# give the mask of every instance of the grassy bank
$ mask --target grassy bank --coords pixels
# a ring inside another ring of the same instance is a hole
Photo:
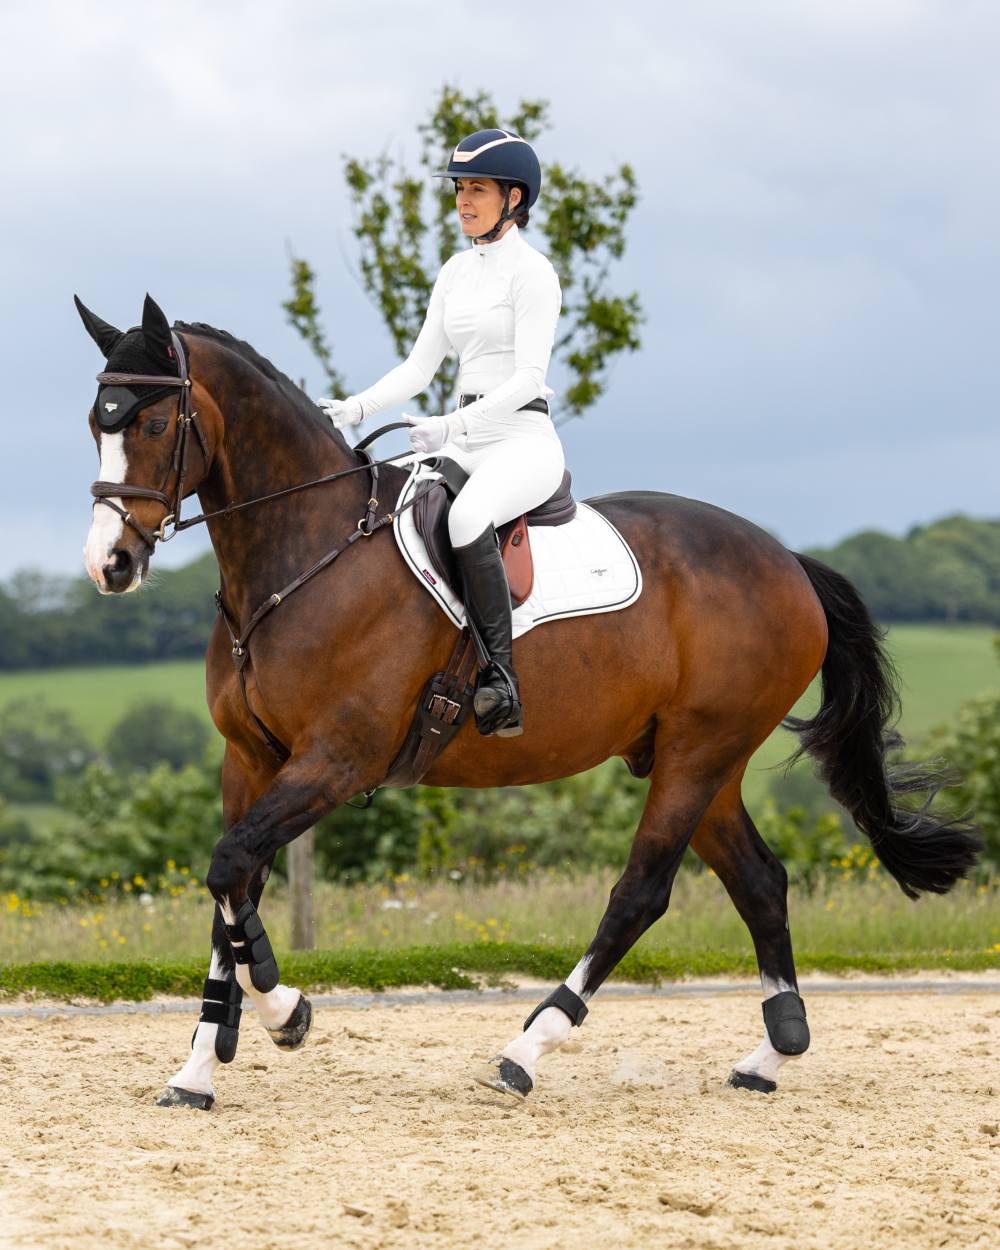
[[[314,987],[340,985],[374,988],[406,984],[458,985],[467,983],[461,974],[563,976],[589,942],[606,903],[610,879],[597,874],[568,877],[539,873],[528,879],[479,884],[450,882],[416,883],[403,876],[388,887],[317,886],[317,953],[288,953],[289,913],[287,897],[278,889],[266,894],[261,910],[289,981]],[[107,897],[86,905],[33,904],[8,896],[0,917],[0,950],[4,951],[0,987],[9,994],[32,988],[49,993],[85,993],[101,997],[198,990],[204,976],[211,919],[211,902],[197,882],[154,896]],[[847,868],[823,893],[791,892],[790,913],[798,967],[803,971],[1000,968],[1000,887],[963,885],[945,897],[909,902],[883,874],[873,875],[868,868]],[[754,971],[755,962],[748,934],[716,877],[683,873],[677,880],[669,914],[644,937],[621,970],[622,977],[644,980]]]
[[[278,954],[283,982],[313,993],[338,987],[377,991],[410,986],[432,986],[444,989],[476,988],[482,984],[501,985],[518,974],[558,983],[579,958],[580,949],[524,944],[473,943],[385,950],[357,949]],[[200,997],[206,970],[205,962],[35,963],[0,966],[0,999],[24,995],[50,998],[143,1001],[159,994]],[[887,953],[849,956],[805,950],[797,956],[797,971],[839,974],[854,972],[893,974],[921,971],[985,971],[997,968],[997,953],[934,951],[920,955]],[[657,984],[691,977],[755,975],[757,968],[752,956],[702,951],[695,957],[682,958],[664,951],[638,950],[631,952],[617,968],[612,980]]]

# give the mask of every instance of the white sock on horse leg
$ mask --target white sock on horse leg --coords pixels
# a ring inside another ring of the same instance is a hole
[[[537,1062],[544,1055],[556,1049],[568,1040],[573,1026],[568,1016],[559,1007],[550,1007],[539,1013],[530,1026],[503,1049],[501,1055],[520,1065],[534,1081]],[[590,996],[581,994],[585,982],[589,959],[585,957],[577,965],[564,984],[575,993],[586,999]]]
[[[784,1063],[799,1056],[781,1054],[775,1050],[766,1034],[764,1039],[756,1049],[735,1065],[735,1071],[745,1075],[751,1074],[756,1075],[768,1080],[776,1081],[778,1071]]]
[[[767,1080],[776,1081],[778,1070],[786,1061],[800,1056],[782,1054],[774,1049],[765,1030],[765,1037],[756,1049],[735,1065],[735,1071],[745,1074],[757,1075]],[[764,1001],[768,1000],[780,993],[790,991],[797,992],[797,987],[781,978],[773,978],[761,972],[761,982]]]
[[[761,972],[760,977],[763,995],[765,1001],[780,993],[789,991],[798,993],[796,985],[786,981],[782,978],[773,978]]]
[[[169,1086],[200,1093],[214,1094],[212,1079],[219,1062],[216,1053],[216,1040],[219,1024],[200,1021],[198,1022],[190,1055],[184,1065],[168,1082]],[[221,962],[218,952],[213,948],[209,973],[210,978],[224,980],[226,975],[222,970]]]

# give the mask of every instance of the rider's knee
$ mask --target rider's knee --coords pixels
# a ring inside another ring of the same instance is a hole
[[[474,541],[492,522],[490,511],[474,498],[465,499],[467,491],[463,489],[457,496],[452,505],[448,517],[449,536],[453,546],[464,546]]]

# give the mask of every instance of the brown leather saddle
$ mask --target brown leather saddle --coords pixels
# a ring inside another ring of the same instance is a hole
[[[447,523],[448,512],[455,497],[468,480],[468,474],[454,461],[446,456],[423,460],[429,467],[442,475],[440,480],[425,488],[423,496],[414,506],[415,526],[425,544],[432,565],[461,600],[461,584],[452,552]],[[505,569],[507,573],[513,606],[518,606],[530,596],[533,583],[533,564],[527,526],[560,525],[574,519],[577,505],[571,494],[571,474],[567,469],[558,488],[551,497],[527,513],[504,524],[497,531]]]

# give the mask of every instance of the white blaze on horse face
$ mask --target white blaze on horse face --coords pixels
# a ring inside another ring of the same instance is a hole
[[[88,574],[102,593],[108,593],[104,577],[103,568],[123,534],[123,520],[113,509],[95,501],[92,523],[84,550],[86,565]],[[124,431],[114,434],[101,433],[100,438],[100,481],[124,483],[127,470],[127,459],[124,447]],[[122,497],[115,497],[111,500],[120,507],[124,507]]]
[[[502,1050],[501,1055],[520,1065],[534,1082],[537,1062],[541,1057],[562,1045],[568,1040],[573,1026],[568,1016],[559,1007],[550,1007],[541,1012],[527,1029]],[[590,960],[584,957],[564,982],[567,987],[586,1000],[592,996],[582,992]]]

